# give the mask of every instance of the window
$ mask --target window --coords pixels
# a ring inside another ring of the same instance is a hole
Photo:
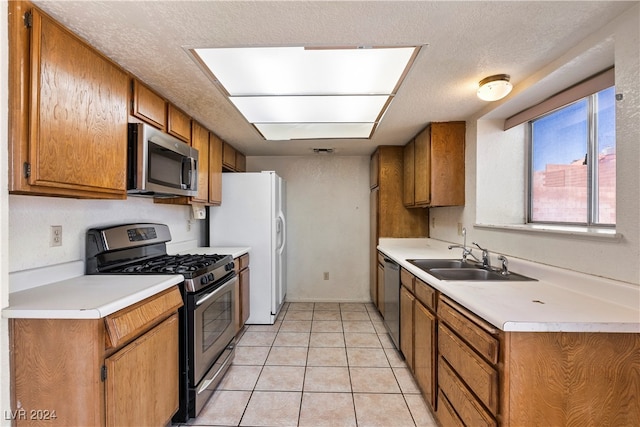
[[[615,225],[616,211],[616,150],[615,127],[615,90],[613,86],[583,98],[543,116],[530,121],[531,150],[530,165],[529,221],[539,223],[552,223],[598,225]]]

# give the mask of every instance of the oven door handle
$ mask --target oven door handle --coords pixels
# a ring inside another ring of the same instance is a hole
[[[199,306],[211,298],[212,298],[221,293],[226,291],[231,284],[236,280],[235,276],[234,278],[230,280],[222,286],[199,299],[195,302],[196,307]]]
[[[206,390],[213,381],[217,378],[219,373],[224,369],[225,369],[230,362],[230,358],[234,355],[233,354],[230,348],[226,352],[226,356],[223,362],[221,362],[219,367],[216,371],[214,375],[210,376],[212,377],[204,382],[197,392],[197,394],[200,394]]]

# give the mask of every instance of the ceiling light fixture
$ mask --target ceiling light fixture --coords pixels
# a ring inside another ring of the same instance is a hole
[[[499,74],[484,78],[479,83],[479,87],[477,91],[477,94],[479,98],[485,101],[496,101],[501,99],[508,95],[512,89],[512,85],[510,82],[510,76],[506,74]]]
[[[364,139],[371,138],[420,49],[416,46],[372,47],[300,47],[289,47],[196,48],[189,51],[239,112],[267,140],[336,139]]]

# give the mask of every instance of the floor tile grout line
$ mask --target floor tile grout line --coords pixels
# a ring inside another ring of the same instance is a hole
[[[346,340],[346,333],[367,333],[365,332],[346,332],[344,326],[345,319],[342,316],[342,309],[340,309],[340,323],[344,345],[343,347],[334,347],[344,349],[347,360],[347,368],[349,375],[350,394],[356,425],[359,425],[358,420],[355,403],[355,394],[394,394],[396,393],[354,392],[351,371],[353,366],[349,363],[348,356],[348,348],[375,348],[373,347],[368,347],[348,346]],[[381,347],[375,347],[383,350],[389,368],[392,372],[397,385],[403,398],[406,408],[415,426],[416,424],[415,416],[410,407],[407,401],[406,395],[415,393],[405,393],[400,385],[396,371],[395,371],[384,343],[382,342],[381,335],[385,335],[374,328],[374,332]],[[278,316],[280,323],[275,332],[275,336],[271,343],[266,357],[260,366],[260,373],[257,378],[238,425],[240,425],[248,407],[249,402],[256,391],[257,384],[265,366],[280,366],[278,365],[267,365],[267,361],[275,345],[278,333],[288,331],[281,331],[282,323],[286,317],[286,313],[290,306],[281,313],[282,317]],[[309,368],[309,354],[311,350],[311,336],[314,327],[312,327],[309,332],[306,348],[306,357],[305,361],[302,388],[300,392],[300,399],[298,409],[298,424],[299,426],[302,414],[302,405],[305,393],[311,394],[316,393],[345,393],[337,391],[333,392],[327,391],[305,391],[304,386],[307,376],[307,368]],[[379,321],[372,319],[369,311],[365,305],[365,311],[369,317],[369,322]],[[335,348],[333,347],[316,347],[319,348]],[[313,326],[314,315],[311,320]],[[391,350],[396,351],[394,346]],[[283,391],[272,391],[275,392],[285,392]],[[315,311],[315,306],[311,311]],[[310,311],[308,310],[299,310],[302,311]],[[246,332],[246,328],[242,333]]]

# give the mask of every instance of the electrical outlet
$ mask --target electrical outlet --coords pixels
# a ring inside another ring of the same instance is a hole
[[[325,280],[329,280],[329,272],[324,272],[323,275],[323,279]]]
[[[62,226],[59,225],[53,226],[54,225],[50,226],[50,247],[53,247],[62,246]]]
[[[457,230],[458,236],[462,236],[462,234],[463,224],[459,222],[458,224],[457,222]]]
[[[432,228],[436,228],[436,218],[434,217],[433,216],[431,221],[432,225]]]

